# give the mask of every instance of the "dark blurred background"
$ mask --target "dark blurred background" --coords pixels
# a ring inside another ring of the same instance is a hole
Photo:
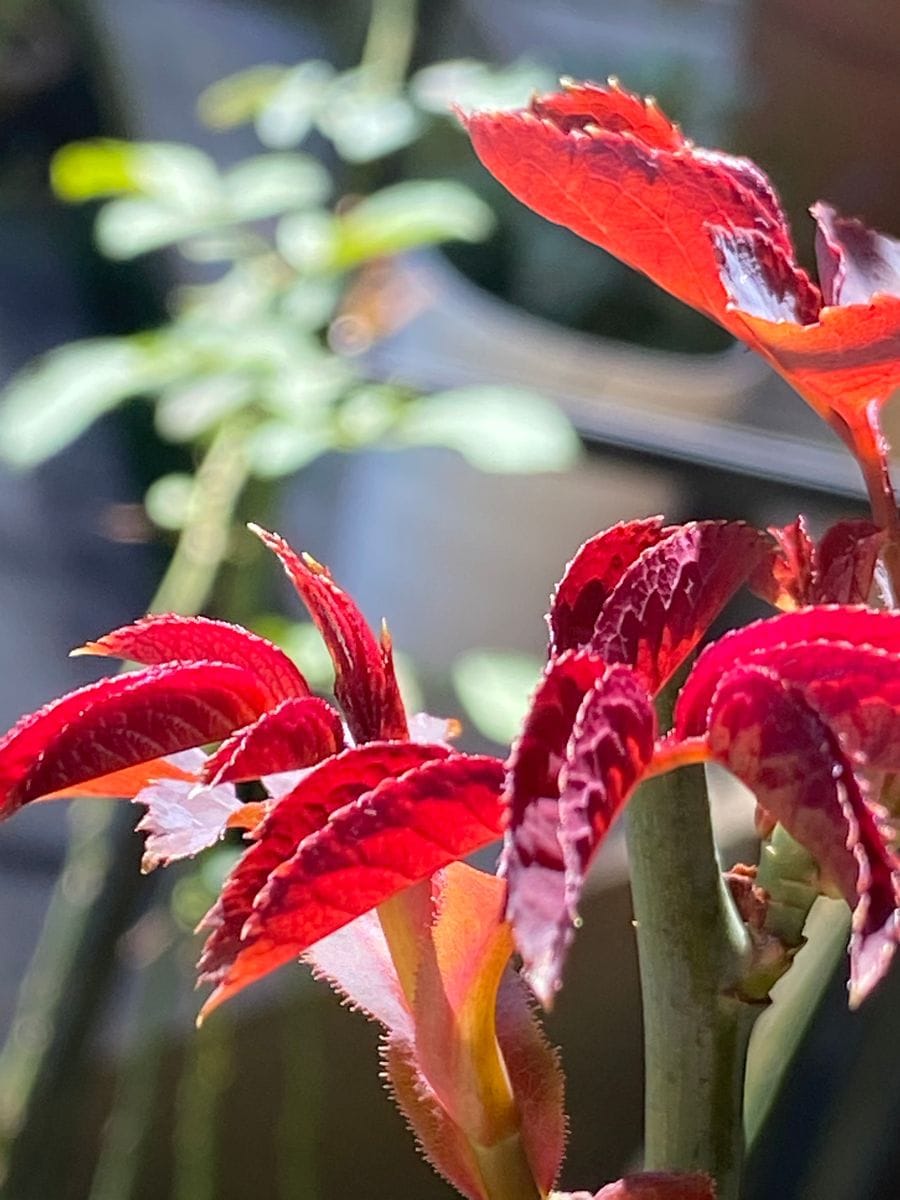
[[[480,473],[449,448],[327,452],[259,498],[273,524],[329,565],[374,620],[386,614],[432,712],[459,708],[451,682],[458,657],[481,646],[536,659],[543,651],[546,598],[563,565],[584,537],[621,518],[663,511],[672,521],[712,516],[782,524],[803,510],[815,526],[864,510],[862,482],[836,442],[788,388],[718,330],[591,246],[527,213],[488,178],[451,122],[437,120],[422,136],[367,163],[347,165],[320,134],[305,147],[323,159],[345,192],[438,175],[466,182],[493,207],[498,223],[488,240],[417,252],[394,265],[401,293],[426,297],[366,349],[370,376],[430,391],[470,385],[528,385],[560,405],[584,440],[584,455],[568,471],[525,475]],[[62,1074],[33,1114],[29,1171],[9,1169],[5,1200],[226,1200],[449,1195],[417,1157],[397,1115],[380,1093],[375,1032],[296,967],[194,1034],[189,964],[198,947],[184,927],[209,880],[187,872],[173,885],[133,886],[79,973],[92,978],[72,1042],[53,1048],[52,1031],[29,1025],[66,1016],[66,994],[48,1006],[70,946],[52,942],[27,979],[39,1005],[17,999],[63,862],[69,826],[62,805],[37,806],[0,831],[0,1036],[9,1039],[0,1059],[0,1162],[15,1163],[15,1133],[33,1074],[29,1046],[58,1057]],[[324,60],[343,71],[360,62],[373,13],[367,1],[329,5],[295,0],[0,0],[0,378],[10,379],[33,357],[72,339],[128,333],[162,323],[173,288],[206,276],[171,250],[116,263],[96,252],[91,231],[96,205],[63,206],[48,186],[50,157],[65,143],[98,135],[192,143],[225,166],[259,148],[249,127],[213,133],[196,118],[197,95],[224,76],[260,64]],[[821,197],[897,236],[900,223],[900,5],[882,0],[445,0],[382,0],[396,37],[409,39],[409,75],[446,60],[470,59],[520,71],[523,80],[618,76],[627,88],[652,93],[697,141],[754,157],[778,183],[807,266],[812,264],[808,204]],[[90,677],[64,657],[70,647],[146,610],[170,545],[140,514],[143,493],[161,473],[184,469],[188,452],[159,438],[146,404],[136,399],[104,417],[61,453],[28,471],[0,468],[0,725]],[[837,980],[751,1158],[746,1200],[894,1200],[900,1193],[900,1074],[894,1069],[899,987],[895,976],[861,1014],[849,1015]],[[567,1067],[572,1139],[562,1185],[585,1188],[619,1176],[641,1153],[640,1012],[624,858],[615,845],[599,866],[565,992],[548,1026]],[[717,802],[725,856],[735,857],[750,840],[750,810],[735,788],[723,785]],[[292,600],[258,563],[251,598],[232,587],[212,607],[286,611]],[[103,863],[82,877],[69,867],[56,909],[100,886]],[[116,853],[131,872],[138,852],[120,837]],[[77,836],[93,845],[83,818]]]

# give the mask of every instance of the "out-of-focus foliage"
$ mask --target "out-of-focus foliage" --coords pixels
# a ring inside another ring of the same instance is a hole
[[[476,649],[461,655],[454,664],[452,677],[456,694],[468,717],[481,734],[502,746],[508,746],[518,734],[542,665],[538,657],[515,652],[490,649]]]
[[[410,315],[394,297],[384,264],[397,254],[452,240],[476,242],[490,234],[493,217],[484,202],[459,182],[437,179],[403,180],[363,196],[345,195],[324,163],[296,146],[314,129],[329,139],[342,160],[359,164],[390,153],[421,134],[457,87],[466,105],[499,93],[521,100],[527,68],[501,73],[473,63],[441,64],[419,73],[410,84],[382,84],[366,68],[340,73],[315,60],[292,67],[259,66],[214,84],[200,99],[200,114],[215,129],[252,121],[267,151],[221,171],[210,157],[191,145],[99,139],[67,145],[52,160],[51,180],[58,197],[68,202],[100,202],[95,225],[99,250],[114,261],[172,248],[197,265],[198,281],[171,294],[169,322],[142,333],[76,342],[50,353],[11,382],[0,409],[0,444],[7,461],[26,468],[60,451],[105,412],[133,396],[153,399],[157,432],[169,442],[205,444],[223,424],[240,417],[245,429],[245,453],[250,473],[269,480],[296,471],[328,449],[350,450],[376,442],[390,446],[441,444],[454,448],[480,469],[506,471],[553,470],[567,466],[577,453],[577,439],[560,413],[538,396],[509,389],[467,387],[424,399],[405,386],[368,378],[364,350]],[[192,479],[187,475],[161,478],[148,493],[148,512],[163,529],[180,529],[191,503]],[[358,319],[366,303],[379,309],[375,324]]]

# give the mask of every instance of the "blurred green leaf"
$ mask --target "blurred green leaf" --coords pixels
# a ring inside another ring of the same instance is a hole
[[[329,174],[319,162],[310,156],[299,154],[273,154],[257,156],[243,161],[230,170],[224,178],[225,200],[230,216],[237,220],[253,220],[272,216],[291,209],[301,209],[324,203],[330,194],[332,184]]]
[[[157,401],[155,409],[155,423],[158,433],[167,440],[174,442],[188,442],[209,431],[224,417],[250,403],[257,389],[254,380],[247,374],[227,371],[208,375],[173,385],[164,390]]]
[[[136,193],[160,199],[169,208],[181,208],[188,212],[198,212],[216,201],[220,188],[219,176],[213,161],[195,147],[175,143],[131,142],[115,139],[96,139],[71,143],[58,150],[51,161],[51,182],[57,194],[64,200],[79,201],[126,193]]]
[[[186,524],[195,488],[194,476],[181,472],[167,474],[157,479],[148,489],[145,495],[144,503],[147,514],[151,521],[160,528],[172,531],[179,531]]]
[[[82,433],[101,415],[128,397],[161,388],[171,377],[174,369],[171,360],[157,352],[155,340],[146,338],[112,338],[77,342],[51,352],[13,379],[2,395],[0,410],[0,454],[9,462],[20,467],[32,466],[60,451]]]
[[[285,72],[261,102],[255,112],[257,136],[264,145],[272,149],[287,149],[300,144],[310,131],[327,96],[329,86],[335,75],[334,68],[326,61],[308,60]]]
[[[386,385],[374,384],[357,389],[342,402],[336,415],[340,449],[352,449],[371,444],[389,433],[395,424],[402,407],[402,402],[396,390]]]
[[[98,214],[95,226],[95,236],[98,247],[107,257],[124,260],[173,244],[201,232],[207,224],[206,220],[170,207],[156,200],[142,197],[122,197],[106,203]]]
[[[452,682],[463,708],[478,731],[501,746],[509,745],[518,734],[528,706],[529,699],[537,684],[542,668],[539,658],[519,653],[488,649],[477,649],[464,654],[457,659],[452,668]]]
[[[335,265],[345,268],[372,258],[390,255],[420,246],[451,240],[478,241],[489,235],[493,225],[493,216],[487,205],[468,188],[454,181],[405,181],[383,189],[364,199],[340,217]]]
[[[422,397],[408,407],[394,435],[404,444],[444,445],[459,451],[473,466],[488,472],[530,472],[564,470],[576,462],[581,446],[577,434],[559,409],[539,395],[519,388],[502,386],[484,386],[455,389]]]
[[[503,67],[497,67],[472,59],[458,59],[432,64],[418,71],[410,82],[411,95],[423,110],[447,117],[455,105],[465,112],[480,109],[497,109],[518,108],[527,105],[534,94],[553,90],[557,80],[552,71],[531,61],[521,60]]]
[[[274,418],[264,422],[250,434],[247,440],[245,451],[247,461],[253,474],[259,478],[270,479],[278,478],[300,470],[333,446],[334,438],[330,427],[318,424],[305,427]]]
[[[304,213],[289,214],[279,221],[276,233],[276,241],[279,252],[291,267],[301,274],[316,274],[329,270],[336,261],[339,225],[337,217],[325,212],[312,211]]]
[[[249,122],[254,118],[283,77],[290,72],[290,68],[280,64],[260,64],[228,76],[214,83],[202,92],[197,103],[198,114],[203,122],[212,129],[225,130]]]
[[[280,302],[281,311],[285,318],[301,329],[310,331],[321,329],[330,322],[339,303],[343,289],[340,280],[335,277],[322,276],[320,277],[300,280],[282,294]]]
[[[339,155],[348,162],[366,162],[389,154],[413,141],[422,130],[422,118],[412,104],[399,92],[385,90],[378,76],[362,67],[337,75],[330,84],[319,108],[317,122],[319,130],[332,141]]]

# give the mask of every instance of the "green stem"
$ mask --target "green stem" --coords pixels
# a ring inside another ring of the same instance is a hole
[[[405,80],[412,54],[416,31],[416,0],[373,0],[369,25],[360,65],[367,70],[386,88],[399,88]]]
[[[148,884],[139,874],[140,841],[133,833],[134,815],[127,806],[114,805],[104,809],[91,802],[71,806],[71,840],[63,873],[54,890],[39,942],[20,991],[9,1037],[0,1054],[0,1168],[4,1196],[14,1200],[38,1200],[54,1193],[70,1147],[63,1144],[82,1087],[85,1048],[91,1039],[114,973],[116,944],[132,918],[138,895]],[[248,476],[242,452],[244,419],[221,427],[199,467],[191,513],[151,606],[156,611],[175,609],[188,614],[198,611],[208,598],[226,550],[235,508]]]
[[[716,1179],[719,1200],[737,1200],[743,1159],[742,1102],[746,1049],[760,1006],[739,999],[736,992],[749,950],[748,936],[723,883],[715,852],[703,767],[687,766],[644,784],[629,806],[627,832],[641,977],[645,1049],[645,1167],[649,1170],[705,1171]]]

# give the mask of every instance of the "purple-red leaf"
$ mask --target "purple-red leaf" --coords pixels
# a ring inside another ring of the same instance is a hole
[[[147,761],[227,737],[234,729],[252,722],[267,706],[270,695],[257,676],[238,666],[219,663],[168,664],[90,684],[25,717],[0,740],[0,817],[8,816],[26,802]]]
[[[259,893],[275,868],[291,858],[304,839],[325,825],[331,815],[370,791],[381,781],[429,761],[446,757],[449,751],[444,747],[407,743],[371,743],[366,746],[347,750],[312,769],[293,790],[281,798],[254,835],[255,842],[231,872],[214,906],[204,918],[200,928],[211,929],[199,963],[201,981],[219,983],[228,975],[242,947],[241,935]]]
[[[827,604],[855,605],[866,604],[869,600],[879,553],[885,541],[885,532],[867,520],[846,520],[837,522],[828,529],[817,545],[810,536],[803,517],[798,517],[795,522],[783,527],[769,527],[776,544],[754,574],[750,582],[751,589],[776,607],[788,611],[805,606]]]
[[[816,255],[824,302],[828,305],[866,304],[879,294],[900,295],[900,241],[871,230],[857,219],[842,217],[832,206],[820,201],[812,206],[811,212],[817,223],[816,240]]]
[[[838,888],[854,912],[851,941],[851,1005],[857,1005],[882,978],[894,954],[898,938],[897,859],[887,845],[876,816],[862,792],[850,760],[834,732],[799,691],[764,668],[740,666],[724,677],[715,693],[709,715],[710,752],[753,791],[762,807],[814,856],[823,872]]]
[[[679,739],[700,735],[705,731],[707,711],[714,692],[724,674],[738,663],[752,660],[765,666],[767,653],[786,647],[797,647],[818,641],[843,643],[854,646],[869,646],[893,656],[900,655],[900,613],[836,606],[819,606],[783,614],[751,624],[726,634],[702,653],[682,689],[675,707],[674,731]]]
[[[662,536],[663,520],[660,516],[642,520],[620,523],[586,541],[568,565],[554,593],[548,618],[551,635],[551,652],[555,654],[585,645],[590,641],[600,613],[612,589],[620,580],[624,572],[646,548],[658,542]]]
[[[251,526],[267,547],[277,555],[325,641],[335,667],[335,694],[344,712],[352,735],[357,742],[376,740],[405,739],[408,735],[406,717],[395,675],[390,639],[384,630],[380,641],[376,639],[354,601],[332,578],[326,568],[307,555],[297,555],[279,535]]]
[[[731,597],[757,565],[766,549],[763,534],[739,522],[698,522],[678,527],[639,555],[622,576],[603,606],[590,645],[591,651],[608,662],[626,664],[637,673],[649,691],[656,693],[682,664]]]
[[[307,768],[343,749],[344,739],[340,718],[334,709],[322,699],[310,696],[287,699],[276,707],[262,714],[255,723],[239,731],[226,741],[208,758],[203,771],[204,781],[213,784],[257,779],[266,775]]]
[[[73,655],[89,654],[126,659],[148,666],[171,662],[193,663],[205,661],[229,663],[256,674],[269,693],[269,707],[286,698],[309,695],[309,687],[292,660],[280,649],[265,639],[239,626],[203,617],[185,617],[173,614],[149,615],[132,624],[117,629],[73,651]]]
[[[301,842],[291,858],[271,870],[243,930],[239,952],[204,1007],[204,1014],[264,974],[296,957],[331,932],[456,859],[461,858],[500,836],[502,812],[500,797],[504,769],[499,761],[488,757],[455,755],[414,768],[399,777],[386,779],[333,814],[326,824]],[[267,846],[266,827],[262,827],[260,847]]]
[[[502,861],[509,888],[507,911],[530,984],[544,1005],[549,1007],[558,988],[566,952],[573,936],[581,887],[587,867],[626,798],[652,756],[656,723],[649,695],[637,677],[626,667],[607,667],[601,659],[584,651],[568,652],[553,660],[536,692],[521,735],[510,757],[506,793],[510,813]]]

